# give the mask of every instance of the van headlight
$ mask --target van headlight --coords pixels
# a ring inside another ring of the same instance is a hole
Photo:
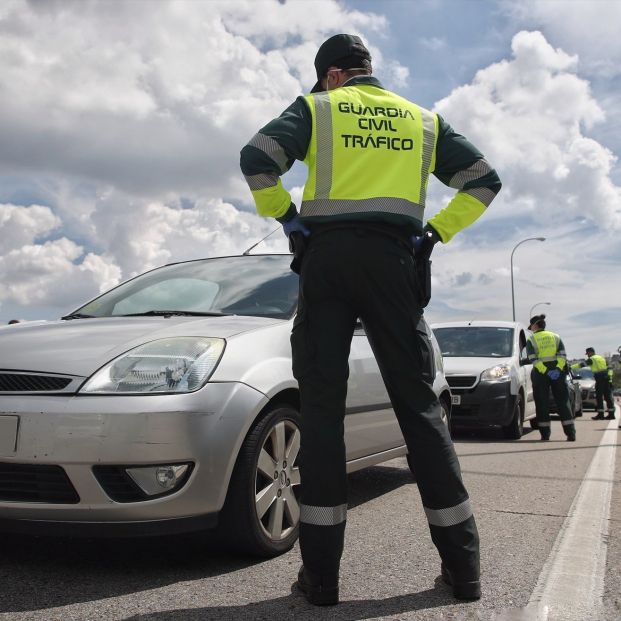
[[[505,381],[510,380],[510,366],[505,364],[495,366],[484,371],[481,375],[481,381]]]
[[[79,392],[90,394],[123,394],[186,393],[196,391],[204,385],[217,367],[225,347],[225,339],[200,337],[175,337],[153,341],[135,348],[123,354],[106,365],[89,378]]]

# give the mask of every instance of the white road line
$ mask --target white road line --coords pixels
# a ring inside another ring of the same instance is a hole
[[[526,610],[531,615],[527,618],[542,621],[583,621],[597,618],[597,611],[601,608],[604,586],[606,555],[606,538],[608,534],[611,497],[615,464],[615,450],[619,437],[619,419],[610,421],[596,450],[586,475],[578,491],[532,594]]]

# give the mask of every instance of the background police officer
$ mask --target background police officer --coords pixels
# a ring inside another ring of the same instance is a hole
[[[598,420],[604,419],[615,420],[615,410],[614,401],[612,393],[612,384],[613,372],[603,356],[596,354],[594,348],[588,347],[585,352],[587,356],[585,363],[589,366],[593,372],[595,381],[596,397],[596,415],[591,419]],[[604,418],[604,400],[608,409],[608,415]]]
[[[527,351],[529,359],[534,365],[531,374],[536,410],[537,424],[543,441],[550,440],[551,426],[549,411],[549,394],[551,389],[567,440],[575,442],[576,436],[574,421],[570,408],[568,390],[565,377],[567,370],[567,364],[565,348],[559,335],[546,330],[545,314],[531,317],[529,327],[533,333],[527,341]]]
[[[306,236],[308,248],[301,264],[299,306],[292,333],[293,369],[300,388],[302,426],[300,459],[301,481],[300,545],[303,563],[296,583],[312,604],[338,603],[338,583],[347,509],[347,486],[343,435],[350,346],[357,319],[362,319],[418,476],[418,484],[433,541],[442,559],[442,573],[457,598],[480,598],[478,532],[449,432],[441,417],[441,405],[432,388],[435,371],[431,347],[422,317],[425,294],[416,275],[417,262],[412,249],[445,241],[480,217],[500,188],[499,177],[479,152],[437,115],[387,90],[371,74],[371,56],[359,37],[341,33],[323,42],[314,60],[318,81],[308,96],[298,98],[282,115],[262,128],[241,151],[241,166],[261,215],[277,217],[288,235]],[[458,190],[451,202],[423,228],[423,213],[429,174]],[[297,158],[309,166],[300,215],[279,178]]]

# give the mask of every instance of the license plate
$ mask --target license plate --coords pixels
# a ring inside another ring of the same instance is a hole
[[[19,416],[0,415],[0,454],[7,455],[16,452],[17,434],[19,423]]]
[[[461,401],[461,395],[452,395],[451,397],[451,401],[452,405],[460,405]]]

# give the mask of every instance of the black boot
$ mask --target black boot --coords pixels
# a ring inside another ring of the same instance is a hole
[[[603,414],[599,413],[595,416],[591,417],[592,420],[604,420],[604,418]]]
[[[295,585],[304,595],[309,603],[319,606],[328,605],[334,605],[339,603],[339,580],[338,575],[320,576],[311,573],[302,566],[299,571],[298,575],[298,579]]]
[[[551,435],[549,430],[546,430],[545,434],[544,432],[540,430],[541,436],[541,441],[549,441]]]
[[[442,562],[441,569],[442,580],[447,584],[453,587],[453,593],[455,598],[465,600],[478,600],[481,596],[481,588],[479,579],[473,580],[458,581],[453,579],[451,574]]]
[[[615,417],[614,413],[609,413],[606,417],[607,420],[615,420],[616,417]]]

